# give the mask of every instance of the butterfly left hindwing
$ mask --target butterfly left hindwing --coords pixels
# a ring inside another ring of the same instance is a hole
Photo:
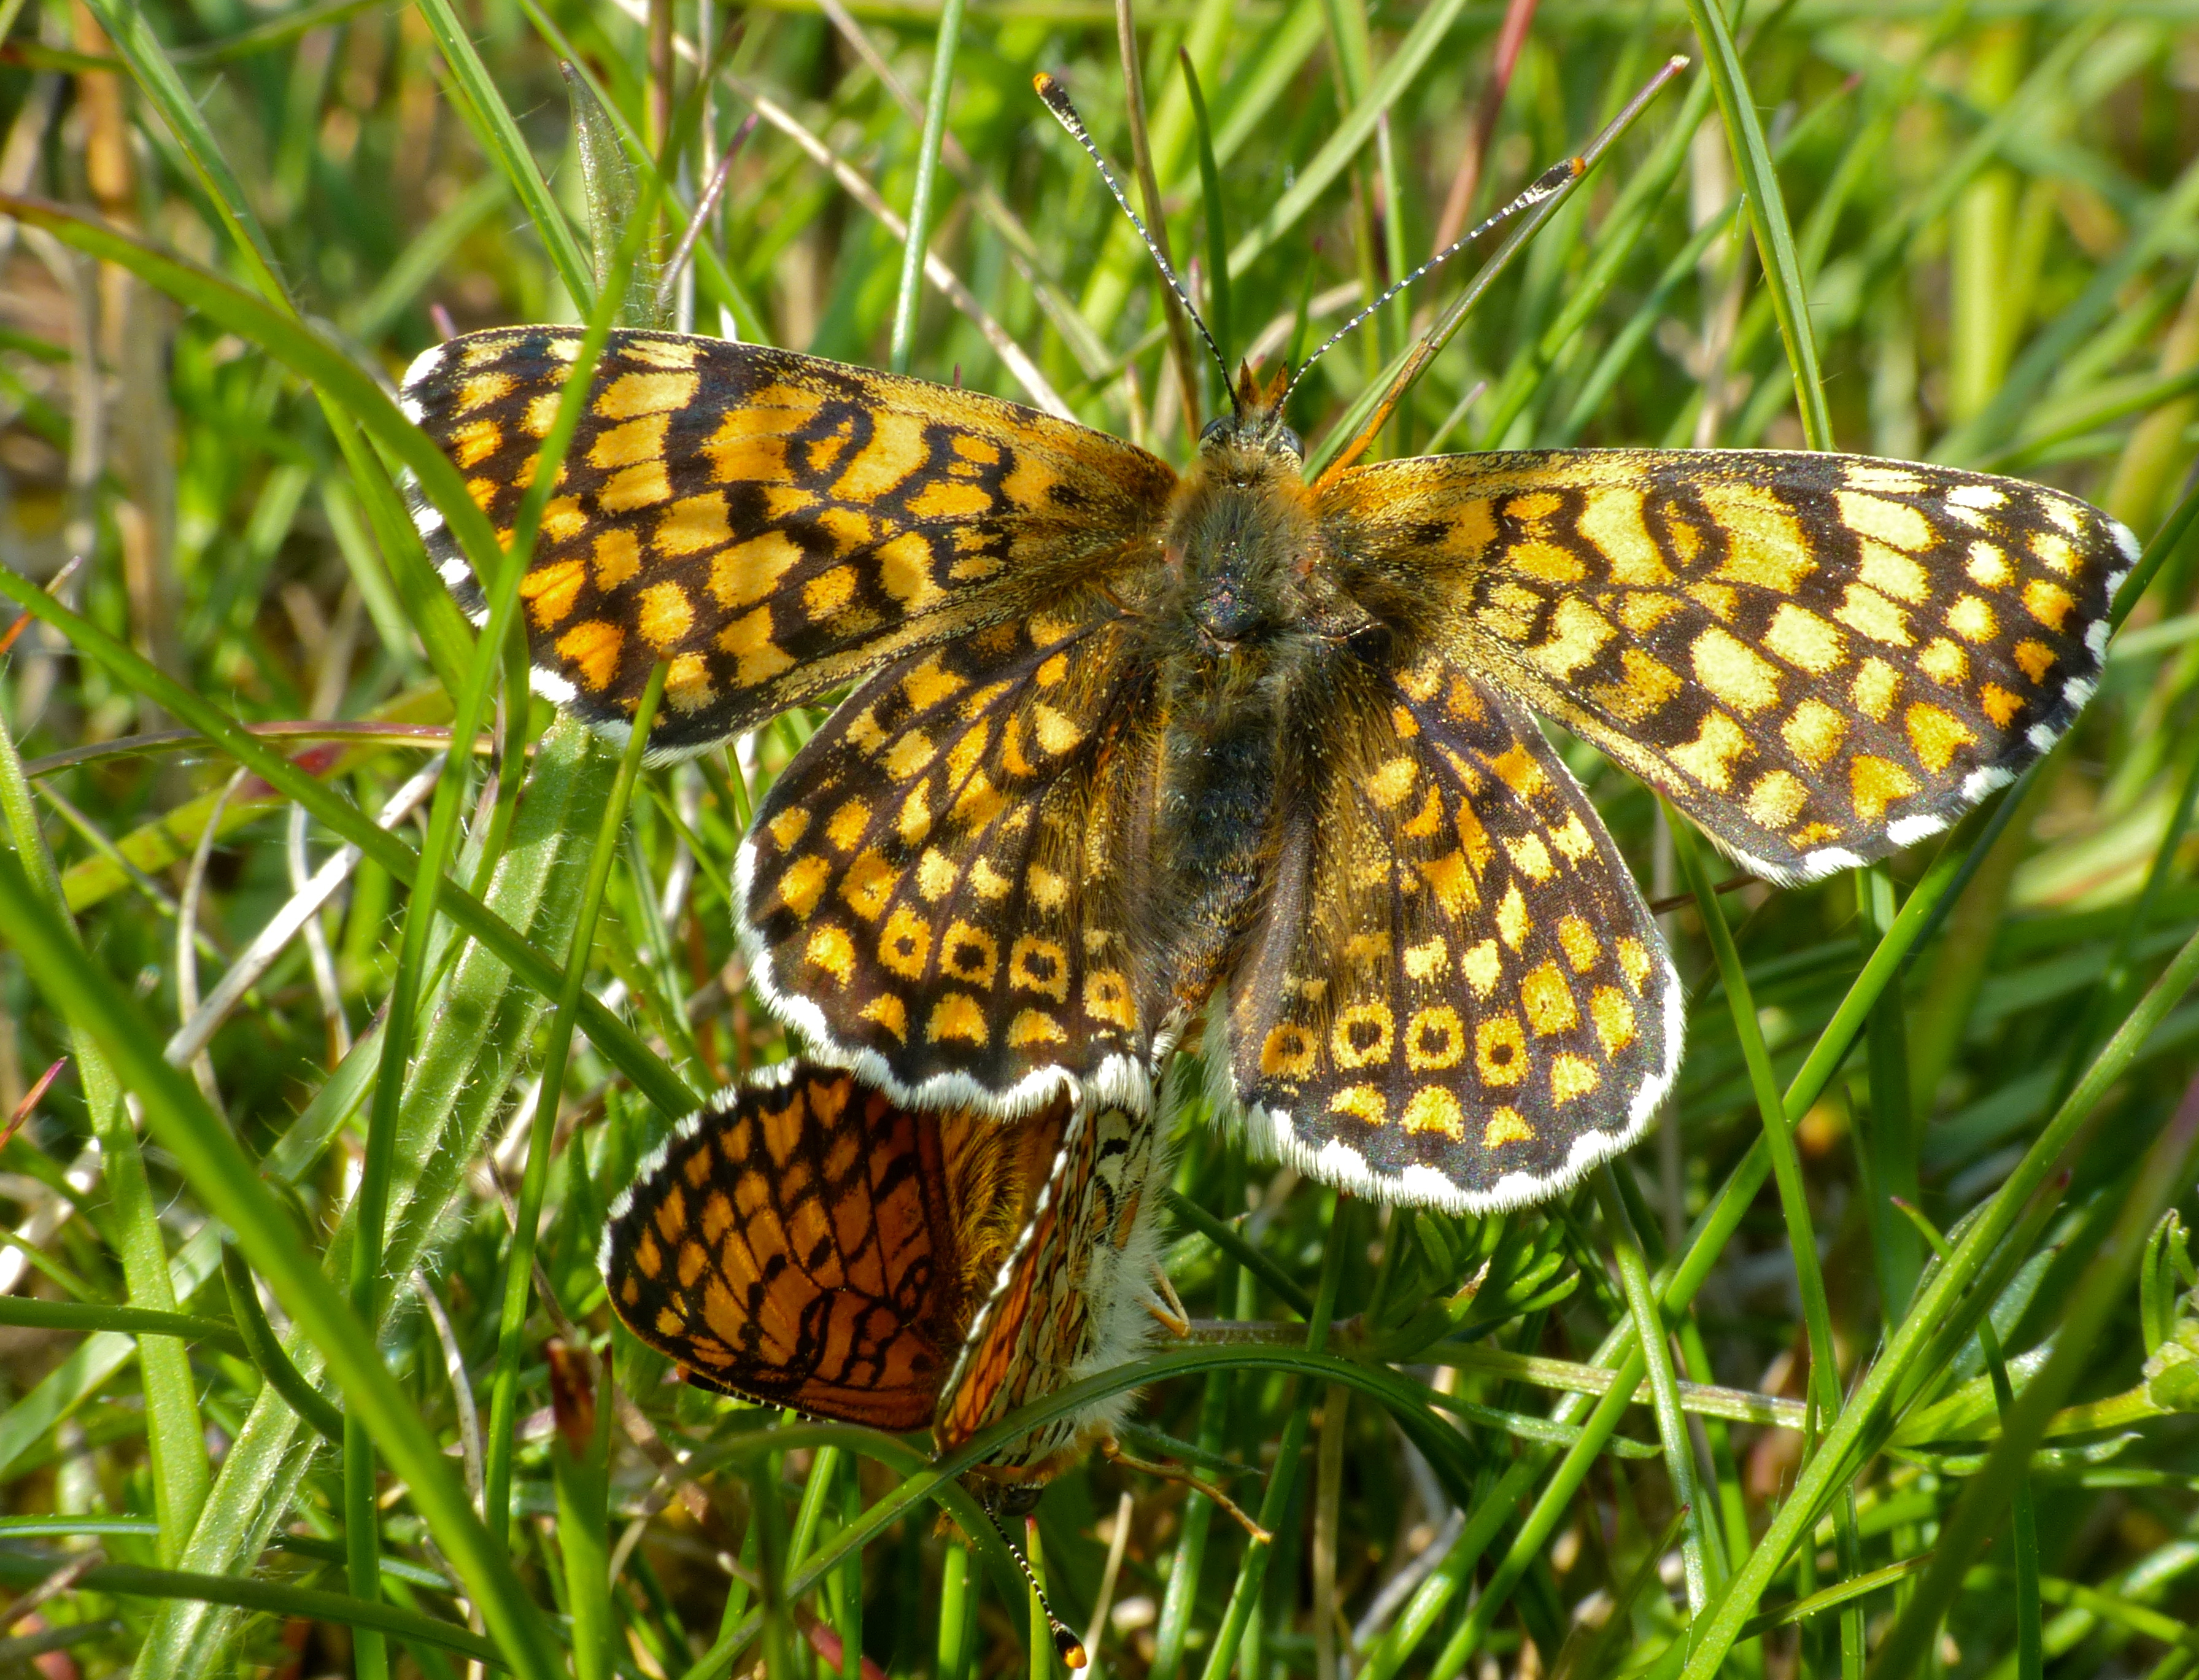
[[[1228,1023],[1236,1086],[1283,1155],[1326,1181],[1388,1198],[1489,1212],[1545,1197],[1636,1140],[1670,1084],[1679,1059],[1685,1007],[1653,920],[1594,808],[1518,703],[1434,652],[1424,652],[1393,671],[1372,662],[1345,666],[1321,713],[1323,784],[1284,837],[1275,895],[1231,987]]]

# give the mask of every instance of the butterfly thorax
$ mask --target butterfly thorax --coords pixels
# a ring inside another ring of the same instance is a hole
[[[1326,566],[1298,440],[1273,410],[1255,408],[1214,423],[1172,501],[1162,541],[1165,564],[1150,627],[1165,736],[1150,915],[1154,969],[1148,980],[1164,1009],[1203,1000],[1228,964],[1256,912],[1275,843],[1274,809],[1289,697],[1331,650],[1325,627],[1340,605]]]

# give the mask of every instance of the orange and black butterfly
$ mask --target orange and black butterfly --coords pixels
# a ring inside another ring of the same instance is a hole
[[[600,1257],[613,1307],[639,1339],[673,1357],[698,1386],[811,1415],[898,1432],[930,1427],[942,1450],[957,1448],[1030,1402],[1135,1359],[1160,1320],[1159,1258],[1163,1143],[1149,1109],[1062,1098],[1012,1124],[967,1111],[912,1111],[839,1070],[786,1061],[721,1093],[681,1124],[613,1206]],[[972,1474],[1007,1489],[1041,1485],[1116,1426],[1134,1398],[1125,1392],[1091,1403],[996,1446]]]
[[[739,857],[738,917],[758,990],[812,1045],[901,1100],[1020,1116],[1074,1088],[1143,1103],[1159,1061],[1205,1010],[1255,1132],[1315,1177],[1391,1199],[1483,1211],[1546,1197],[1636,1138],[1672,1082],[1681,1052],[1684,1000],[1652,919],[1603,825],[1534,719],[1554,720],[1667,796],[1753,873],[1790,884],[1858,866],[1939,831],[2053,744],[2101,674],[2111,598],[2138,551],[2128,531],[2056,490],[1939,466],[1792,452],[1575,450],[1390,460],[1306,476],[1279,388],[1242,379],[1185,472],[1119,439],[989,397],[761,347],[633,330],[612,335],[522,587],[538,687],[602,728],[622,732],[655,664],[669,667],[653,753],[697,752],[789,707],[851,691],[772,787]],[[574,330],[531,327],[471,335],[426,353],[405,380],[409,411],[452,455],[493,522],[509,526],[578,344]],[[462,602],[482,597],[432,510],[422,529]]]

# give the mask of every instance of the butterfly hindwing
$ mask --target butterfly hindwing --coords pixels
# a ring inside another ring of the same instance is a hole
[[[675,1359],[702,1386],[812,1414],[899,1432],[928,1425],[971,1308],[960,1234],[981,1217],[965,1204],[983,1187],[963,1158],[970,1138],[944,1129],[938,1116],[910,1112],[839,1070],[791,1062],[718,1096],[682,1125],[613,1208],[601,1258],[613,1305],[639,1339]]]
[[[1354,590],[1577,733],[1679,804],[1736,859],[1763,877],[1789,883],[1857,866],[1936,832],[2050,746],[2091,693],[2102,668],[2112,594],[2138,553],[2129,532],[2080,501],[2045,487],[1940,467],[1823,454],[1738,452],[1583,451],[1432,458],[1353,469],[1324,494],[1323,526]]]
[[[651,743],[660,757],[691,752],[862,676],[900,650],[938,642],[1030,610],[1153,528],[1175,477],[1147,452],[1100,434],[991,397],[764,347],[625,330],[610,335],[521,587],[538,688],[592,724],[616,728],[630,718],[656,662],[669,662],[664,703]],[[404,383],[405,411],[448,452],[499,534],[511,525],[580,343],[578,329],[537,326],[481,332],[447,341],[416,360]],[[470,614],[484,610],[482,592],[440,516],[415,494],[415,516],[440,571]]]
[[[1023,1112],[1076,1076],[1115,1091],[1136,1086],[1142,1041],[1127,947],[1122,832],[1137,802],[1148,738],[1129,726],[1142,679],[1126,656],[1129,629],[1102,601],[1082,597],[903,660],[859,689],[816,732],[773,786],[738,860],[744,933],[757,989],[831,1059],[847,1061],[903,1100]]]
[[[1585,796],[1518,703],[1438,653],[1419,652],[1394,670],[1371,661],[1340,662],[1321,709],[1321,780],[1284,835],[1268,918],[1229,984],[1229,1039],[1237,1091],[1283,1156],[1321,1179],[1388,1199],[1484,1211],[1542,1199],[1634,1141],[1669,1086],[1679,1058],[1684,1011],[1676,977],[1632,879]]]
[[[942,1450],[956,1447],[1026,1404],[1137,1356],[1155,1326],[1153,1278],[1158,1262],[1160,1191],[1166,1175],[1163,1142],[1152,1110],[1137,1105],[1103,1101],[1080,1106],[1063,1139],[1059,1159],[976,1318],[948,1383],[936,1432]],[[1127,1410],[1134,1396],[1123,1391],[1051,1420],[991,1453],[987,1465],[1012,1479],[1042,1480],[1092,1432],[1111,1427]]]

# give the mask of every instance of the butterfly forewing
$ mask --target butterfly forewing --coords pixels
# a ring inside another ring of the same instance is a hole
[[[1324,523],[1352,586],[1667,794],[1742,864],[1774,880],[1806,879],[1886,855],[1940,829],[2051,744],[2094,688],[2104,655],[2107,606],[2136,553],[2129,533],[2086,505],[2048,488],[1944,468],[1823,454],[1603,451],[1436,458],[1351,470],[1327,494]]]
[[[1257,1105],[1280,1152],[1327,1181],[1388,1197],[1485,1211],[1541,1199],[1636,1139],[1670,1083],[1679,1058],[1684,1006],[1652,919],[1593,807],[1518,703],[1438,653],[1425,652],[1395,671],[1368,662],[1347,668],[1322,705],[1321,761],[1328,773],[1286,838],[1267,923],[1234,981],[1229,1009],[1231,1053],[1239,1094]]]
[[[616,726],[630,717],[656,662],[668,662],[665,703],[651,744],[662,755],[694,750],[862,676],[899,649],[939,641],[1029,610],[1152,529],[1175,476],[1150,454],[1098,433],[989,397],[762,347],[660,333],[612,333],[521,586],[538,687],[594,724]],[[405,382],[405,411],[449,453],[500,535],[510,526],[580,344],[578,330],[528,326],[455,339],[421,356]],[[482,592],[439,515],[416,497],[416,517],[440,570],[470,613],[483,610]]]
[[[821,1047],[906,1100],[1021,1111],[1079,1075],[1113,1089],[1137,1083],[1141,1041],[1127,942],[1121,835],[1149,779],[1150,740],[1127,727],[1146,676],[1128,659],[1129,627],[1101,598],[1058,598],[1052,610],[907,658],[858,690],[813,737],[772,789],[739,860],[747,939],[757,986]]]

